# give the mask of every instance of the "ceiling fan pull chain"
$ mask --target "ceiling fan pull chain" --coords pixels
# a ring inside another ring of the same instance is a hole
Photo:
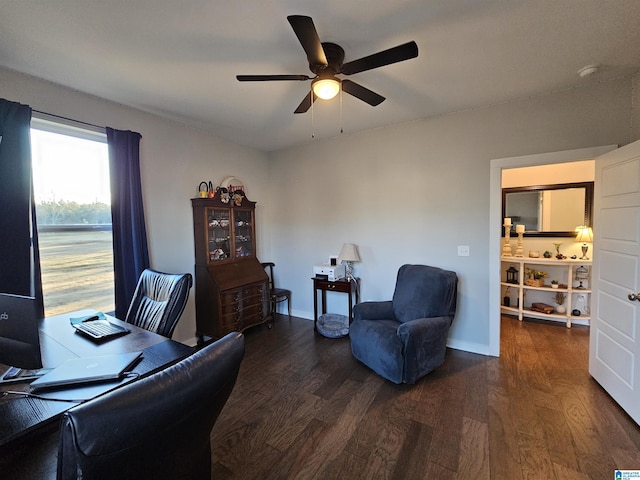
[[[341,87],[340,90],[340,97],[339,101],[340,105],[340,132],[342,135],[343,131],[343,91]]]
[[[312,127],[311,138],[315,138],[314,116],[314,98],[313,91],[311,88],[310,92],[311,102],[311,117]]]

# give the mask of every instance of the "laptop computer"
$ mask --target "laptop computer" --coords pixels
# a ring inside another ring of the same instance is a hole
[[[94,357],[76,358],[67,360],[47,374],[38,378],[31,383],[31,388],[34,390],[90,383],[111,380],[117,380],[122,378],[123,374],[133,366],[142,355],[142,351],[138,351],[129,353],[115,354]]]

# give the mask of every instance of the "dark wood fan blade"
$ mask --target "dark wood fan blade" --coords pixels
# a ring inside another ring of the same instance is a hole
[[[309,109],[311,106],[311,94],[312,96],[311,90],[302,101],[295,111],[293,112],[296,114],[302,113],[306,113]],[[317,99],[317,96],[313,93],[313,99],[314,103]]]
[[[307,56],[309,64],[313,66],[328,65],[327,59],[312,19],[308,16],[292,15],[287,18],[303,48]]]
[[[342,73],[349,75],[365,71],[417,57],[418,55],[418,48],[416,43],[413,41],[356,60],[346,63],[342,67]]]
[[[311,77],[304,75],[237,75],[236,77],[238,81],[244,82],[253,81],[303,81],[310,80]]]
[[[352,81],[348,80],[342,80],[342,87],[343,91],[367,103],[372,106],[376,106],[383,102],[386,98]]]

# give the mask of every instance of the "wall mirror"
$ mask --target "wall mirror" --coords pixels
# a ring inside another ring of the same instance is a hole
[[[515,224],[525,224],[525,236],[554,237],[571,237],[576,235],[575,228],[580,225],[592,226],[593,192],[594,186],[593,182],[559,184],[506,188],[502,189],[502,208],[503,218],[510,217],[512,221],[512,232],[515,232]]]

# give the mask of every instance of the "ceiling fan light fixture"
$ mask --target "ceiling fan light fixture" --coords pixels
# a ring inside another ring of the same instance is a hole
[[[338,93],[340,89],[340,82],[335,78],[320,78],[312,81],[312,87],[314,94],[318,97],[322,99],[327,100],[334,98]]]
[[[590,76],[593,75],[599,71],[599,66],[597,65],[587,65],[582,68],[578,71],[578,75],[582,78],[585,78]]]

